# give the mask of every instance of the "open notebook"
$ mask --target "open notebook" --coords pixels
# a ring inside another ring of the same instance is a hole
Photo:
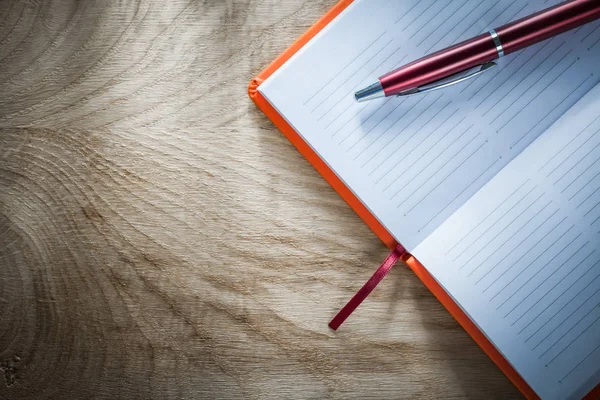
[[[398,243],[404,245],[540,398],[582,398],[600,382],[600,83],[600,22],[592,23],[499,60],[499,67],[466,83],[424,95],[356,103],[352,94],[384,73],[421,56],[559,2],[554,0],[359,0],[342,2],[329,24],[296,49],[255,88],[275,111],[301,138],[336,177]]]

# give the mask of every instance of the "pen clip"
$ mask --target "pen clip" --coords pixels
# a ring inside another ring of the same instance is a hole
[[[498,65],[494,62],[489,62],[474,67],[423,86],[406,90],[397,94],[397,96],[406,96],[416,94],[421,94],[451,86],[465,81],[469,79],[474,78]]]

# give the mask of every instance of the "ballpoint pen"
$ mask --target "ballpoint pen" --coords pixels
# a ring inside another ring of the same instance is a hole
[[[403,96],[426,92],[447,87],[477,76],[496,66],[494,60],[600,18],[600,0],[570,0],[507,24],[445,49],[438,51],[399,68],[379,78],[377,82],[355,93],[355,99],[360,102],[388,96]]]

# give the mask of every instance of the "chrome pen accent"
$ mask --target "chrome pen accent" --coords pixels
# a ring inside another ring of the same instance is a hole
[[[504,52],[502,44],[498,35],[494,29],[493,29],[489,31],[489,32],[496,46],[496,50],[498,54],[499,58],[504,56]]]
[[[378,80],[377,82],[355,93],[355,100],[359,102],[363,102],[374,99],[379,98],[385,97],[385,93],[381,84]]]
[[[484,64],[477,66],[445,78],[417,88],[411,89],[398,93],[397,96],[405,96],[417,94],[423,94],[432,91],[437,90],[451,86],[476,77],[498,65],[494,62],[489,62]]]

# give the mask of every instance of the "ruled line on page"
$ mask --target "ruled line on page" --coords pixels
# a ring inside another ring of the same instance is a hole
[[[500,161],[501,157],[494,161],[476,177],[472,181],[466,185],[462,191],[458,194],[444,207],[432,216],[419,230],[420,231],[424,230],[428,225],[432,222],[443,212],[447,209],[460,197],[478,181],[485,175]],[[410,208],[409,212],[413,210]]]
[[[544,270],[554,262],[556,258],[565,252],[575,241],[581,237],[583,233],[579,233],[569,242],[562,248],[556,252],[553,258],[552,262],[544,264],[536,270],[534,274],[510,294],[498,307],[498,309],[502,308],[506,304],[529,283],[538,276],[538,274]],[[520,273],[522,274],[531,266],[535,265],[538,260],[537,258],[524,270]],[[511,309],[504,317],[505,318],[515,309]],[[516,308],[522,303],[517,303]],[[558,242],[562,236],[556,241]],[[544,255],[545,254],[541,254],[540,257]],[[519,274],[515,279],[519,277]],[[526,299],[522,299],[523,302]],[[588,241],[586,244],[590,242]]]
[[[338,129],[333,132],[330,136],[333,138],[334,137],[344,129],[349,123],[353,122],[355,116],[351,113],[350,116],[346,121],[345,123],[338,127]],[[371,104],[366,103],[359,106],[360,108],[356,110],[355,111],[354,109],[355,113],[359,114]],[[351,104],[351,105],[352,106],[347,109],[352,109],[355,104]]]
[[[558,279],[556,283],[543,294],[536,301],[511,323],[511,327],[515,325],[540,303],[548,298],[547,297],[551,292],[562,284],[562,279],[566,278],[566,276],[573,273],[589,259],[596,251],[596,249],[591,249],[593,250],[578,263],[570,269],[567,268],[567,274],[560,279]],[[556,269],[543,281],[535,288],[516,306],[511,310],[509,314],[515,311],[518,306],[519,306],[531,296],[547,282],[551,278],[555,276],[554,274],[569,264],[578,252],[585,248],[590,242],[588,241],[571,255]],[[519,334],[523,332],[529,325],[529,324],[522,328]],[[552,305],[554,301],[549,304]]]
[[[456,152],[453,156],[449,158],[447,162],[431,174],[424,182],[425,185],[432,179],[440,172],[444,169],[447,164],[456,159],[456,155],[457,156],[472,143],[477,139],[480,133],[476,133],[474,137]],[[452,174],[455,170],[463,165],[480,150],[487,142],[483,142],[470,153],[461,161],[459,165],[443,178],[442,177],[441,182],[443,182],[447,179],[448,176]],[[407,196],[396,206],[399,208],[412,198],[418,192],[414,191],[407,194]],[[421,196],[419,201],[414,202],[416,205],[411,208],[411,211],[415,206],[432,192],[436,188],[434,187],[423,196]]]
[[[470,82],[466,83],[463,88],[460,92],[461,95],[470,88],[476,83],[478,83],[472,95],[468,98],[470,102],[470,100],[478,94],[480,90],[496,78],[498,76],[481,74],[470,80]],[[522,50],[520,50],[504,65],[502,70],[498,72],[498,75],[503,72],[507,71],[507,77],[504,82],[508,81],[512,76],[509,72],[509,68],[515,61],[519,60],[519,56],[526,53]],[[498,86],[500,87],[503,84],[499,82]],[[481,80],[485,78],[482,82]]]
[[[526,330],[540,317],[547,311],[556,304],[557,301],[561,299],[563,295],[570,292],[573,287],[578,284],[580,280],[584,278],[587,274],[594,269],[594,267],[600,263],[600,260],[593,264],[584,272],[569,286],[556,296],[552,302],[548,304],[545,308],[532,318],[518,333],[520,335]],[[530,336],[524,341],[527,342],[537,334],[545,325],[542,325]],[[557,283],[546,295],[550,292],[556,287],[560,286],[561,281],[558,281]],[[583,265],[583,262],[579,264],[579,265]],[[576,269],[574,269],[569,273],[571,273]],[[528,311],[524,314],[526,314],[530,311]]]
[[[409,40],[411,40],[426,27],[427,27],[429,22],[433,20],[453,2],[449,1],[448,3],[432,16],[431,16],[424,22],[422,26],[413,33],[409,38]]]
[[[600,203],[598,195],[600,184],[597,179],[600,175],[600,168],[597,167],[600,160],[600,123],[597,130],[593,126],[600,119],[599,115],[582,129],[555,154],[550,156],[542,168],[551,167],[550,163],[555,160],[561,161],[547,173],[546,178],[555,177],[553,185],[559,187],[560,193],[564,194],[570,190],[568,201],[572,201],[581,194],[585,197],[577,202],[576,211],[590,200],[592,205],[582,214],[582,218],[595,218],[591,214]],[[571,152],[564,158],[558,156],[567,150]],[[562,174],[557,178],[555,176],[559,170]],[[587,132],[592,132],[587,137],[582,135]],[[573,146],[577,146],[573,151],[569,148]],[[596,219],[589,224],[594,225]],[[591,191],[587,195],[586,191]]]
[[[365,72],[364,68],[370,63],[374,61],[376,57],[380,55],[387,47],[393,43],[394,39],[390,39],[387,43],[362,65],[358,67],[354,74],[349,77],[344,81],[327,97],[323,101],[322,105],[341,89],[349,82],[355,80],[356,75],[362,74],[362,82],[370,78],[376,70],[377,70],[395,54],[402,48],[402,45],[399,46],[378,65],[368,72]],[[340,99],[332,104],[331,107],[327,108],[316,121],[320,121],[330,113],[342,100],[350,98],[354,90],[352,90],[343,92]],[[316,107],[319,108],[320,105]]]
[[[482,149],[488,142],[483,142],[471,153],[453,170],[438,182],[438,184],[445,182],[448,177],[459,169],[470,159]],[[406,211],[405,215],[407,215],[411,212],[427,197],[437,188],[435,187],[428,192],[424,195],[420,197],[420,199],[414,202],[413,206]],[[397,208],[398,208],[412,197],[411,193],[405,200],[398,204]],[[486,173],[491,166],[486,169]],[[413,193],[417,192],[412,192]]]
[[[600,176],[600,171],[597,173],[584,184],[578,189],[578,191],[573,194],[569,199],[569,201],[573,200],[576,197],[584,190],[599,176]],[[600,190],[600,186],[598,186],[594,192],[593,191],[591,195],[595,194],[595,193],[599,188]]]
[[[467,32],[478,24],[488,12],[489,12],[497,5],[493,2],[492,5],[481,14],[481,15],[474,19],[474,22],[462,31],[455,36],[451,42],[454,43],[458,42],[458,40],[464,37]],[[429,48],[424,53],[430,53],[433,49],[433,48],[439,44],[436,42]],[[468,14],[470,15],[481,5],[485,5],[485,2],[481,2]],[[446,32],[445,37],[453,30]]]
[[[580,310],[588,303],[588,301],[594,298],[594,296],[600,293],[600,288],[599,288],[579,304],[576,309],[571,312],[548,333],[544,338],[539,341],[537,345],[532,348],[535,350],[541,345],[549,338],[570,319]],[[540,359],[555,345],[565,336],[571,331],[589,314],[589,310],[583,317],[574,324],[572,324],[570,329],[557,340],[550,345],[538,358]],[[590,311],[593,311],[594,306]]]
[[[600,320],[600,315],[590,323],[581,331],[577,337],[573,339],[545,365],[551,365],[555,361],[569,348],[575,343],[579,341],[585,333],[587,333],[592,327],[597,326],[597,324]],[[590,310],[582,320],[592,314],[594,311],[598,311],[600,308],[600,302],[591,310]],[[589,358],[586,355],[585,359]],[[592,352],[596,351],[594,349]],[[565,337],[563,336],[561,339]],[[579,320],[578,325],[580,321]]]
[[[503,14],[518,1],[514,0],[511,4],[510,2],[509,5],[498,13],[498,14],[489,21],[489,25],[496,26],[496,22],[501,16]],[[526,3],[513,17],[519,14],[523,9],[527,7],[528,3]],[[488,29],[485,29],[481,31],[482,33],[486,31]],[[511,19],[506,20],[506,22],[508,22],[513,18],[509,18]]]
[[[537,50],[531,54],[528,52],[523,52],[514,57],[514,61],[518,60],[521,55],[529,55],[529,57],[525,59],[523,63],[518,66],[519,71],[523,69],[532,61],[540,61],[535,58],[547,47],[553,44],[555,38],[551,38],[544,43],[538,46]],[[489,95],[483,95],[482,99],[475,107],[476,110],[483,105],[488,100],[490,100],[490,94],[498,92],[501,88],[503,89],[508,88],[507,84],[511,79],[514,80],[514,76],[507,71],[507,77],[503,80],[498,82],[493,86],[483,88],[485,89],[489,89]],[[537,69],[533,66],[532,70],[519,81],[515,81],[511,86],[507,93],[508,94],[528,77]],[[497,104],[506,97],[504,96],[486,110],[483,114],[484,116],[497,105]],[[481,92],[476,92],[467,100],[471,101],[475,96],[484,94]],[[543,59],[541,62],[538,62],[537,66],[539,66],[543,63]],[[507,68],[503,69],[507,70]]]
[[[416,149],[420,147],[432,134],[441,130],[442,126],[456,115],[459,110],[453,112],[442,124],[433,130],[429,135],[416,145],[414,149],[410,151],[410,155],[415,154],[416,161],[408,162],[408,158],[400,160],[396,167],[405,160],[407,160],[408,166],[401,173],[397,174],[390,184],[383,190],[386,190],[397,182],[401,177],[408,176],[408,172],[414,167],[418,166],[420,160],[425,159],[429,152],[436,148],[437,146],[443,139],[447,139],[453,131],[465,121],[466,117],[461,118],[461,119],[448,129],[446,129],[444,134],[440,135],[435,142],[425,147],[425,152],[421,154],[416,153]],[[410,183],[414,179],[419,176],[422,171],[417,171],[417,175],[413,176],[406,184]],[[434,157],[436,159],[443,154],[446,148],[445,148]],[[403,189],[399,189],[392,197],[392,199]],[[461,135],[455,140],[459,140],[462,135]]]
[[[373,76],[374,73],[381,68],[383,64],[390,60],[396,53],[402,49],[402,45],[400,45],[390,56],[385,59],[376,67],[369,73],[368,72],[367,76]],[[336,121],[343,115],[352,107],[356,105],[353,99],[349,104],[347,108],[340,113],[325,126],[325,129],[327,129]],[[351,96],[354,90],[349,91],[345,97],[341,99],[329,109],[327,113],[322,116],[324,116],[331,112],[334,108],[340,104],[344,98]],[[404,55],[397,63],[402,63],[409,55]],[[383,107],[384,103],[380,106]]]
[[[399,134],[393,137],[379,150],[377,154],[386,149],[391,155],[400,154],[408,154],[408,152],[402,151],[402,148],[428,125],[432,123],[439,115],[448,109],[452,102],[447,102],[445,106],[444,106],[426,122],[413,132],[408,138],[404,138],[403,133],[409,128],[411,128],[413,123],[422,116],[425,116],[426,112],[442,97],[440,96],[422,112],[419,116],[414,118],[411,122],[402,129]],[[379,184],[385,179],[389,178],[390,174],[394,168],[388,168],[387,170],[380,173],[375,183]],[[387,158],[384,158],[377,166],[370,171],[370,175],[376,172],[388,162],[394,162]],[[388,147],[398,139],[404,140],[398,145],[390,150]],[[445,130],[444,124],[440,124],[438,128],[440,130]],[[425,140],[435,133],[440,132],[433,130]],[[400,157],[399,164],[403,161],[404,157]]]
[[[438,100],[440,100],[443,95],[442,92],[425,110],[425,111],[415,116],[415,118],[407,125],[409,126],[425,113],[432,107],[433,107]],[[408,141],[413,137],[422,129],[429,123],[440,113],[446,108],[444,107],[427,122],[407,139],[402,143],[404,144]],[[339,144],[343,144],[352,134],[354,131],[346,136]],[[404,131],[403,129],[396,137],[400,137]],[[345,152],[348,153],[349,149],[346,149]],[[397,151],[398,149],[391,152]],[[449,102],[447,105],[451,104]],[[379,120],[378,125],[380,121]]]
[[[415,104],[413,104],[410,108],[406,109],[404,113],[398,116],[394,122],[387,128],[378,135],[373,142],[369,145],[365,151],[373,145],[391,129],[395,126],[395,124],[399,121],[405,116],[409,114],[421,101],[425,100],[428,94],[424,94]],[[364,168],[368,163],[372,161],[378,157],[381,151],[386,148],[389,143],[384,144],[380,149],[361,165],[361,168]],[[396,111],[403,104],[401,103],[393,110]],[[371,171],[368,176],[370,176],[375,171]],[[359,157],[365,152],[361,152],[358,157]]]
[[[596,282],[597,279],[600,278],[600,270],[591,281],[585,286],[577,293],[573,296],[557,311],[548,319],[538,327],[538,329],[531,334],[525,341],[526,343],[535,337],[558,315],[575,300],[589,287]],[[557,297],[553,303],[552,303],[540,313],[530,321],[530,324],[534,322],[538,318],[542,315],[554,305],[556,301],[562,298],[566,294],[570,294],[572,288],[589,272],[594,270],[600,263],[600,259],[594,264],[575,281],[572,285],[567,288]],[[545,339],[544,337],[533,349],[534,351]],[[531,325],[527,325],[524,329],[530,326]],[[553,332],[550,332],[549,336]]]
[[[553,218],[559,210],[555,209],[553,213],[551,214],[529,234],[523,240],[519,241],[515,247],[510,251],[513,252],[517,249],[536,233],[538,232],[540,228]],[[507,274],[508,274],[513,267],[518,264],[515,262],[499,276],[487,287],[481,292],[484,293],[492,286]],[[544,211],[551,203],[550,201],[521,227],[521,231],[534,219]],[[484,274],[475,284],[476,285],[480,283],[483,279],[489,275],[495,268],[499,266],[502,261],[502,258]],[[528,211],[531,207],[531,204],[513,220],[511,224]],[[478,265],[472,272],[473,273],[482,266]],[[508,238],[502,245],[506,244],[512,238]],[[492,242],[490,242],[485,246],[487,247]],[[530,248],[534,248],[538,243]],[[527,251],[523,256],[528,253]],[[502,247],[501,245],[498,249]]]
[[[396,124],[402,120],[404,116],[411,114],[414,109],[424,100],[428,100],[431,93],[428,93],[423,96],[410,108],[405,111],[402,115],[397,118],[391,126],[387,128],[384,132],[385,133],[396,126]],[[418,113],[414,113],[415,115],[410,122],[407,123],[403,129],[409,126],[429,110],[433,104],[439,100],[443,94],[443,93],[437,96],[431,103],[428,104],[424,110]],[[389,150],[388,146],[394,141],[399,138],[399,135],[393,135],[388,142],[384,143],[380,148],[369,160],[370,161],[376,158],[376,157],[380,157],[380,153],[385,150]],[[368,173],[369,176],[373,175],[386,161],[386,158],[382,158],[378,164]]]
[[[596,351],[600,350],[600,343],[599,345],[589,352],[589,354],[578,363],[558,381],[561,383],[579,367],[593,355]]]
[[[395,111],[404,104],[400,101],[399,104],[395,107],[391,108],[391,110],[382,118],[368,130],[367,130],[363,136],[362,136],[349,147],[346,149],[346,153],[350,152],[357,145],[362,141],[360,140],[367,138],[370,132],[371,132],[381,124],[381,123],[386,121],[387,117],[388,117]],[[340,142],[340,144],[341,144],[355,131],[353,131]],[[360,152],[354,159],[355,160],[360,156]]]
[[[590,225],[593,225],[600,220],[600,216],[598,216],[595,220],[590,223]]]
[[[365,139],[365,140],[369,137],[369,133],[379,126],[381,123],[386,121],[389,116],[397,110],[404,105],[403,99],[400,99],[396,102],[398,103],[395,107],[391,107],[391,109],[388,114],[385,115],[379,122],[366,132],[363,136],[359,137],[357,141],[346,150],[346,152],[350,152],[351,150]],[[367,150],[377,141],[377,139],[387,132],[391,127],[385,130],[380,133],[375,140],[371,142],[368,146],[355,156],[353,160],[355,161]],[[398,121],[402,116],[395,120]],[[393,122],[392,126],[395,124]]]
[[[578,209],[579,208],[594,196],[600,189],[600,184],[596,189],[585,198],[582,202],[577,205],[576,209]],[[596,207],[600,204],[600,202],[596,203],[592,208],[592,209]]]
[[[506,240],[498,246],[483,260],[474,268],[467,274],[467,277],[471,277],[475,273],[502,249],[503,249],[506,244],[514,238],[508,234]],[[526,229],[533,220],[543,213],[552,202],[551,201],[548,203],[538,211],[528,220],[521,225],[516,231],[522,231]],[[560,210],[556,209],[552,214],[551,214],[530,233],[520,242],[524,242],[528,239],[534,234]],[[464,263],[461,269],[467,266],[474,258],[473,256],[468,262]],[[477,284],[488,275],[485,273],[475,284]],[[492,268],[486,273],[489,273],[494,269]]]
[[[310,112],[313,113],[318,109],[328,100],[339,90],[353,78],[359,73],[364,71],[364,67],[373,60],[373,58],[380,54],[384,49],[392,43],[393,39],[388,40],[385,44],[375,52],[373,56],[369,56],[366,61],[355,68],[353,68],[354,71],[350,77],[343,81],[335,87],[333,91],[326,96],[318,103],[312,108]],[[375,40],[374,44],[378,42],[387,32],[383,31],[385,32]],[[350,64],[354,64],[359,58],[355,58]],[[365,50],[365,52],[371,48],[371,46]],[[325,86],[327,86],[332,82],[330,82]]]
[[[519,10],[505,21],[505,23],[507,23],[511,21],[513,21],[529,6],[529,3],[525,3]]]
[[[488,21],[489,26],[494,26],[501,25],[499,22],[497,25],[496,21],[511,7],[519,0],[513,0],[513,2],[511,3],[503,9]],[[487,29],[489,28],[485,28],[481,30],[480,29],[479,33],[483,33],[489,30]],[[527,4],[523,7],[524,9],[527,5]]]
[[[576,168],[578,167],[581,162],[595,150],[600,146],[600,142],[595,145],[592,149],[582,156],[580,156],[578,160],[576,160],[574,164],[567,170],[555,181],[554,180],[554,185],[558,185],[559,182],[563,180],[566,176]],[[595,138],[596,134],[596,133],[600,132],[600,129],[595,133],[589,138]],[[581,148],[581,145],[577,150],[578,152]],[[575,155],[575,152],[571,155],[571,156]],[[569,161],[573,161],[570,158]],[[587,141],[583,143],[585,144]]]
[[[358,89],[353,86],[348,90],[346,94],[339,98],[324,115],[323,115],[318,119],[320,120],[333,110],[337,106],[346,99],[351,99],[347,108],[336,116],[332,121],[325,126],[326,130],[337,120],[349,110],[356,106],[356,102],[352,98],[352,93]],[[378,70],[400,50],[403,48],[401,44],[394,52],[387,57],[375,68],[365,76],[362,82],[364,82]],[[335,137],[349,123],[353,121],[354,115],[350,113],[350,116],[343,125],[342,125],[333,133],[332,137]],[[369,118],[375,114],[379,110],[386,105],[386,104],[391,98],[388,97],[385,101],[374,108]],[[371,103],[366,103],[360,106],[359,112],[374,104]],[[409,56],[406,53],[402,58],[398,60],[397,64],[401,63]],[[352,132],[353,132],[360,128],[360,125],[357,125]]]
[[[422,4],[422,2],[416,1],[415,0],[415,4],[407,11],[400,17],[396,20],[394,24],[397,24],[407,15],[415,8],[420,4]]]
[[[459,136],[455,138],[451,138],[450,142],[447,146],[442,148],[432,159],[438,160],[442,159],[442,155],[446,154],[446,152],[450,150],[453,145],[461,140],[463,136],[473,128],[473,125],[469,125],[463,130],[457,130]],[[417,170],[413,176],[399,185],[400,187],[389,200],[392,200],[402,192],[403,188],[413,183],[416,179],[421,178],[421,175],[425,173],[431,164],[429,162],[428,164]],[[406,171],[406,174],[399,175],[401,177],[405,175],[408,176],[408,171],[410,171],[413,166],[421,166],[421,162],[424,158],[424,156],[419,158],[418,162],[411,164]],[[446,133],[449,134],[455,130],[464,120],[463,118]],[[444,163],[442,168],[452,161],[452,157],[449,157]],[[446,139],[448,137],[442,134],[436,144],[440,143],[442,139]],[[434,148],[433,146],[430,150]]]
[[[489,106],[489,108],[482,114],[484,117],[490,112],[496,109],[496,108],[510,93],[511,95],[513,90],[521,90],[524,86],[524,82],[534,74],[542,70],[538,69],[543,65],[545,66],[548,59],[558,52],[566,43],[565,41],[558,46],[544,58],[538,61],[536,65],[532,69],[532,70],[525,75],[518,81],[514,84],[512,88],[502,96],[496,100],[496,102]],[[525,93],[538,81],[536,81],[522,92]],[[539,79],[551,70],[551,67],[544,72]],[[534,54],[530,60],[535,60],[534,56],[538,54],[534,52]],[[550,44],[554,38],[548,41],[548,44]],[[484,103],[487,99],[484,99]],[[554,68],[554,64],[552,68]]]
[[[598,161],[600,161],[600,157],[598,157],[588,166],[574,178],[572,178],[570,182],[561,190],[561,194],[568,190],[571,186],[577,182],[583,175],[592,169],[592,167],[597,166]],[[589,180],[584,184],[579,187],[578,194],[582,190],[586,188],[600,173],[599,171],[594,177]],[[582,167],[579,164],[578,167]],[[574,188],[577,189],[578,187]]]
[[[529,264],[525,268],[521,270],[507,283],[490,298],[491,302],[501,294],[513,283],[541,257],[561,239],[576,226],[573,224],[565,231],[553,242],[548,246]],[[562,222],[566,221],[566,217],[560,222],[551,230],[547,236],[555,231],[562,223]],[[495,309],[498,309],[506,303],[504,302]]]
[[[522,245],[528,241],[534,235],[560,211],[560,209],[555,209],[550,215],[522,240],[517,242],[517,244],[510,250],[510,254],[518,249]],[[482,281],[492,273],[503,261],[501,258],[497,263],[492,266],[475,282],[475,286],[479,285]],[[518,264],[513,262],[509,268],[501,273],[502,275],[498,277],[498,279],[502,278],[512,268]],[[493,283],[492,283],[481,292],[487,291],[491,287]],[[477,267],[477,269],[481,267],[481,265]]]
[[[564,151],[584,133],[591,126],[600,119],[600,114],[596,119],[592,121],[584,128],[578,133],[570,139],[568,143],[564,146],[556,153],[550,156],[544,165],[540,169],[540,171],[544,169],[551,162],[557,159],[560,154]],[[571,157],[587,143],[596,136],[593,132],[591,135],[566,157],[554,168],[545,176],[548,178],[554,174],[558,169],[562,167],[564,163],[568,161]]]
[[[340,146],[359,129],[365,126],[367,122],[371,120],[372,116],[373,117],[387,104],[383,103],[378,107],[374,108],[372,112],[369,115],[363,122],[363,124],[357,126],[338,142],[339,147]],[[375,127],[380,124],[384,120],[379,120],[375,119]]]
[[[437,102],[443,94],[442,93],[438,98],[434,99],[432,103],[428,105],[426,109],[423,112],[415,113],[415,117],[404,127],[410,126],[413,123],[418,119]],[[398,117],[392,126],[388,127],[384,132],[384,133],[388,131],[395,126],[396,123],[401,120],[402,117]],[[340,145],[352,135],[358,128],[351,132],[339,143]],[[369,116],[364,122],[365,122],[378,111],[382,108],[380,107]],[[420,101],[404,113],[406,116]],[[383,147],[380,151],[384,150],[391,141]],[[424,100],[428,95],[427,94],[421,98]],[[399,136],[399,135],[394,136],[393,140]],[[385,163],[385,159],[384,159],[381,164]]]
[[[553,182],[555,186],[559,184],[568,174],[578,167],[581,162],[589,155],[593,153],[592,152],[600,147],[600,142],[597,144],[590,150],[584,155],[579,157],[579,159],[575,161],[575,163],[561,175],[558,179]]]
[[[411,25],[415,22],[423,15],[432,7],[437,3],[433,1],[422,11],[422,12],[409,23],[405,26],[403,27],[402,32],[406,31]],[[425,4],[427,3],[425,2],[420,2]]]
[[[469,244],[464,247],[463,251],[458,254],[454,257],[452,261],[455,262],[463,255],[472,250],[472,246],[477,242],[481,240],[492,228],[496,227],[496,224],[499,222],[510,213],[530,194],[537,188],[537,185],[533,187],[526,193],[513,205],[505,212],[500,216],[492,223],[477,237],[472,240]],[[530,206],[534,205],[541,196],[524,209],[527,210]],[[513,194],[517,192],[521,188],[522,188],[527,181],[517,189]],[[508,199],[506,200],[501,203],[502,206]],[[460,242],[453,247],[453,248],[457,246]],[[511,195],[509,198],[513,196]],[[476,225],[479,226],[480,224]]]
[[[561,193],[563,193],[571,187],[580,178],[600,161],[600,156],[597,158],[587,167],[574,178],[572,178],[570,182],[561,190]],[[580,163],[583,162],[583,158],[580,162],[579,160]]]
[[[478,224],[474,227],[466,234],[463,236],[451,247],[448,250],[445,254],[446,256],[450,253],[462,242],[472,233],[484,223],[488,221],[486,220],[492,215],[517,193],[520,189],[524,187],[530,180],[528,177],[523,183],[512,192],[509,196],[505,198],[488,214],[484,218],[480,220]]]
[[[477,87],[468,99],[469,103],[476,96],[481,93],[482,89],[489,89],[489,84],[500,79],[501,74],[506,73],[506,77],[503,81],[494,82],[497,88],[490,92],[494,93],[513,77],[513,73],[509,72],[511,71],[509,67],[516,61],[521,61],[521,56],[529,54],[525,50],[520,50],[513,56],[511,58],[496,75],[487,74],[480,75],[473,79],[461,90],[461,94],[468,89],[479,79],[483,79],[485,76],[486,80]],[[479,104],[474,108],[478,108],[486,100],[485,96]],[[528,61],[526,60],[523,65]],[[521,68],[518,65],[517,68]]]
[[[355,117],[354,115],[350,115],[346,122],[342,125],[335,131],[333,133],[331,136],[333,138],[345,128],[349,123],[353,122]],[[365,103],[361,105],[358,106],[360,107],[356,112],[357,114],[361,114],[361,112],[370,106],[374,106],[373,105],[372,103]],[[369,118],[373,115],[382,107],[383,107],[383,103],[373,110],[374,111],[370,114]],[[355,129],[361,128],[360,127],[360,126],[356,126]],[[387,101],[391,98],[389,98],[385,100]]]
[[[476,19],[475,17],[473,24],[469,26],[453,38],[449,43],[457,43],[461,39],[463,39],[465,34],[471,29],[479,24],[479,23],[490,11],[496,7],[500,3],[494,3]],[[489,26],[503,25],[501,22],[496,22],[503,14],[515,4],[519,0],[514,0],[493,17],[489,18],[484,18]],[[438,41],[436,41],[424,52],[429,54],[436,46],[440,48],[446,46]],[[509,21],[517,15],[529,5],[525,4],[520,10],[511,17],[504,19],[507,23]],[[480,4],[486,4],[481,2],[466,15],[471,16]],[[484,29],[477,32],[478,35],[486,31],[488,29]],[[442,37],[446,37],[454,28],[444,34]]]
[[[595,33],[596,33],[596,31],[600,29],[600,24],[597,25],[599,26],[597,26],[592,30],[584,37],[581,39],[581,43],[585,42],[587,39]],[[585,27],[585,25],[581,27],[579,28],[581,29]]]
[[[440,173],[441,173],[450,162],[454,161],[457,156],[479,137],[480,133],[476,133],[474,137],[468,142],[457,152],[452,156],[441,166],[431,174],[429,176],[424,183],[428,183]],[[453,169],[440,180],[438,181],[437,185],[444,183],[455,172],[467,162],[485,146],[486,142],[482,142],[475,150],[470,153],[462,160],[458,166]],[[437,186],[433,186],[426,194],[420,197],[420,200],[414,202],[414,205],[404,214],[407,215],[437,188]],[[408,194],[397,206],[398,209],[411,199],[418,192],[414,191]]]
[[[353,65],[353,63],[370,49],[379,39],[385,35],[387,31],[384,31],[381,35],[377,37],[369,44],[354,58],[353,62],[347,63],[342,70],[336,73],[336,75],[327,80],[327,84],[324,85],[317,89],[317,91],[304,102],[302,106],[306,106],[311,101],[334,81],[334,78],[340,75]]]
[[[541,88],[529,102],[524,105],[525,108],[530,105],[534,101],[543,93],[547,90],[554,81],[559,78],[574,65],[578,61],[575,59],[563,70],[559,73],[557,77],[551,80],[545,87]],[[529,86],[519,98],[519,99],[523,97],[525,93],[529,92],[532,88],[544,78],[551,72],[567,57],[572,53],[570,51],[566,54],[549,69],[541,76]],[[523,108],[521,108],[503,125],[499,129],[499,131],[508,125],[514,118],[516,116],[522,112]],[[494,118],[491,122],[493,123],[501,117],[511,107],[509,106]],[[574,90],[578,89],[583,84],[579,84]]]
[[[532,245],[523,252],[522,252],[520,257],[514,262],[497,277],[482,290],[484,294],[495,285],[509,273],[521,261],[521,258],[530,253],[535,248],[545,240],[549,234],[555,230],[558,226],[565,222],[567,218],[563,217],[556,225],[552,227],[548,233],[544,234]],[[494,299],[492,298],[490,301]]]
[[[460,6],[456,8],[454,12],[445,18],[444,23],[448,21],[462,9],[469,1],[470,0],[465,0]],[[422,39],[415,47],[419,47],[436,32],[436,30],[432,30],[429,34]],[[448,32],[449,32],[453,29],[452,26]]]
[[[503,316],[506,318],[521,306],[524,302],[528,300],[533,293],[534,293],[552,277],[559,270],[570,263],[572,257],[573,257],[586,246],[586,245],[590,243],[589,240],[576,250],[561,264],[556,268],[541,282],[535,288],[531,289],[528,294],[524,297],[510,310]],[[508,297],[504,303],[500,305],[499,309],[510,300],[530,282],[537,277],[540,272],[544,271],[547,267],[552,266],[569,246],[582,236],[581,232],[580,234],[576,236],[559,251],[555,255],[551,262],[543,265],[524,283]],[[542,296],[534,305],[545,298]],[[518,321],[515,321],[510,325],[512,326]],[[588,255],[588,257],[593,253],[593,252]]]
[[[536,126],[550,115],[559,107],[563,105],[566,100],[568,99],[588,81],[592,77],[590,76],[585,79],[585,80],[569,93],[556,105],[552,108],[531,128],[520,137],[519,136],[518,140],[511,145],[511,149],[517,145],[522,140],[529,135]],[[516,113],[513,117],[498,130],[502,130],[510,122],[512,122],[512,119],[517,116],[520,112]]]
[[[400,144],[390,152],[395,153],[401,151],[404,146],[417,135],[427,126],[434,121],[434,119],[448,108],[453,101],[450,100],[443,106],[432,116],[417,129]],[[392,166],[385,171],[384,171],[380,178],[375,183],[379,183],[385,176],[391,172],[394,166]],[[443,97],[443,92],[436,99],[423,113],[424,114],[439,100]],[[397,137],[401,137],[405,130],[402,130]],[[385,189],[382,191],[385,192]],[[439,125],[442,126],[443,124]]]
[[[600,204],[600,201],[599,203],[595,203],[597,204],[595,205],[586,212],[583,216],[586,217],[593,211],[597,208],[596,207]],[[597,188],[596,192],[598,190]]]
[[[493,228],[497,228],[496,224],[490,225],[486,231],[485,231],[471,243],[470,247],[466,247],[469,251],[463,251],[452,260],[455,262],[463,255],[472,255],[467,261],[460,262],[462,263],[461,269],[468,265],[471,261],[487,248],[487,246],[496,240],[501,235],[514,223],[519,220],[521,216],[527,212],[532,207],[545,195],[542,193],[518,214],[504,225],[492,238],[485,242],[477,252],[471,254],[470,250],[473,250],[473,246],[482,239],[484,235],[488,233]],[[498,219],[497,223],[501,221],[519,205],[522,200],[523,200],[537,188],[537,185],[528,192],[512,207],[508,210]],[[550,200],[541,210],[542,211],[552,203]]]
[[[600,302],[595,304],[592,302],[591,307],[576,323],[572,325],[570,329],[561,336],[546,349],[539,357],[541,359],[547,354],[564,338],[571,332],[582,322],[595,311],[597,311],[600,306]],[[600,314],[597,318],[590,323],[580,332],[578,336],[573,339],[559,352],[551,359],[547,363],[546,365],[550,365],[554,361],[569,347],[575,342],[591,327],[596,324],[596,322],[600,321]],[[594,296],[590,296],[583,304],[585,304]],[[600,293],[600,289],[593,294]]]
[[[437,126],[432,129],[429,134],[424,137],[421,141],[417,142],[412,148],[406,151],[409,154],[411,154],[436,132],[442,128],[446,123],[458,113],[459,109],[456,109],[444,120]],[[403,175],[399,174],[383,189],[383,193],[398,181],[397,180]],[[402,163],[404,159],[401,159],[389,169],[388,173],[389,173]],[[450,132],[461,123],[464,119],[464,118],[447,131]],[[447,105],[442,109],[442,111],[450,104],[450,100]],[[438,142],[443,138],[441,136]],[[430,147],[427,151],[428,151],[432,148]]]

